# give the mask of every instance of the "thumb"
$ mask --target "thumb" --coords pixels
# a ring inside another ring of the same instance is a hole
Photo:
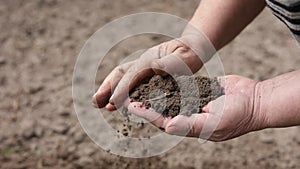
[[[187,116],[181,115],[176,116],[167,123],[165,130],[168,133],[174,135],[184,136],[195,137],[199,137],[200,133],[201,132],[206,119],[207,119],[208,114],[206,113],[202,113],[200,114],[192,114],[191,116]]]

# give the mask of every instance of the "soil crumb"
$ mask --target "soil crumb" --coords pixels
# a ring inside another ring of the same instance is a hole
[[[214,100],[224,94],[224,89],[220,85],[217,78],[211,78],[200,76],[181,76],[173,77],[169,75],[167,76],[154,75],[153,77],[144,81],[133,89],[130,94],[131,101],[138,102],[142,102],[147,109],[151,107],[152,108],[166,117],[174,117],[180,114],[189,116],[195,113],[201,113],[204,106],[207,105],[210,101]]]

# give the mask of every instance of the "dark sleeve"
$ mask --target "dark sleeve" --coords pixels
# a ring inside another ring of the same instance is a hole
[[[276,17],[277,17],[287,25],[287,26],[295,36],[298,42],[299,42],[300,38],[300,0],[266,0],[267,4],[273,12]]]

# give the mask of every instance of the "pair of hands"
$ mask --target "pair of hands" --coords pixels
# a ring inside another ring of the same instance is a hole
[[[225,90],[225,95],[211,102],[202,109],[204,113],[187,116],[179,115],[173,118],[168,118],[164,117],[159,113],[151,109],[147,109],[137,102],[127,103],[128,111],[149,121],[154,125],[162,129],[166,132],[170,134],[195,137],[199,137],[205,123],[213,123],[217,120],[219,122],[215,129],[208,139],[212,141],[222,141],[234,138],[250,132],[265,128],[264,117],[259,110],[259,100],[256,96],[258,95],[256,88],[261,84],[253,80],[241,76],[229,75],[231,76],[220,77],[219,79]],[[93,102],[95,107],[101,108],[105,107],[106,109],[111,111],[115,109],[124,102],[128,96],[128,91],[132,88],[141,80],[154,74],[166,75],[166,72],[171,73],[176,73],[179,64],[177,58],[181,59],[190,69],[193,73],[199,70],[202,66],[202,62],[194,52],[187,46],[179,40],[172,40],[154,47],[145,52],[140,58],[134,61],[123,64],[117,67],[109,74],[93,97]]]

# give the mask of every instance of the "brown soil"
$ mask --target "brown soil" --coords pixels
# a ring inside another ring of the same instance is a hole
[[[134,101],[142,102],[147,108],[152,108],[158,112],[162,113],[162,115],[174,117],[178,115],[178,114],[189,115],[196,113],[201,113],[203,107],[213,100],[224,94],[224,89],[221,87],[216,78],[211,78],[200,76],[195,77],[193,76],[181,76],[173,78],[173,77],[169,75],[164,77],[159,75],[154,75],[152,78],[137,86],[133,90],[130,96],[133,102]],[[191,89],[192,84],[196,84],[195,88],[196,90]]]

